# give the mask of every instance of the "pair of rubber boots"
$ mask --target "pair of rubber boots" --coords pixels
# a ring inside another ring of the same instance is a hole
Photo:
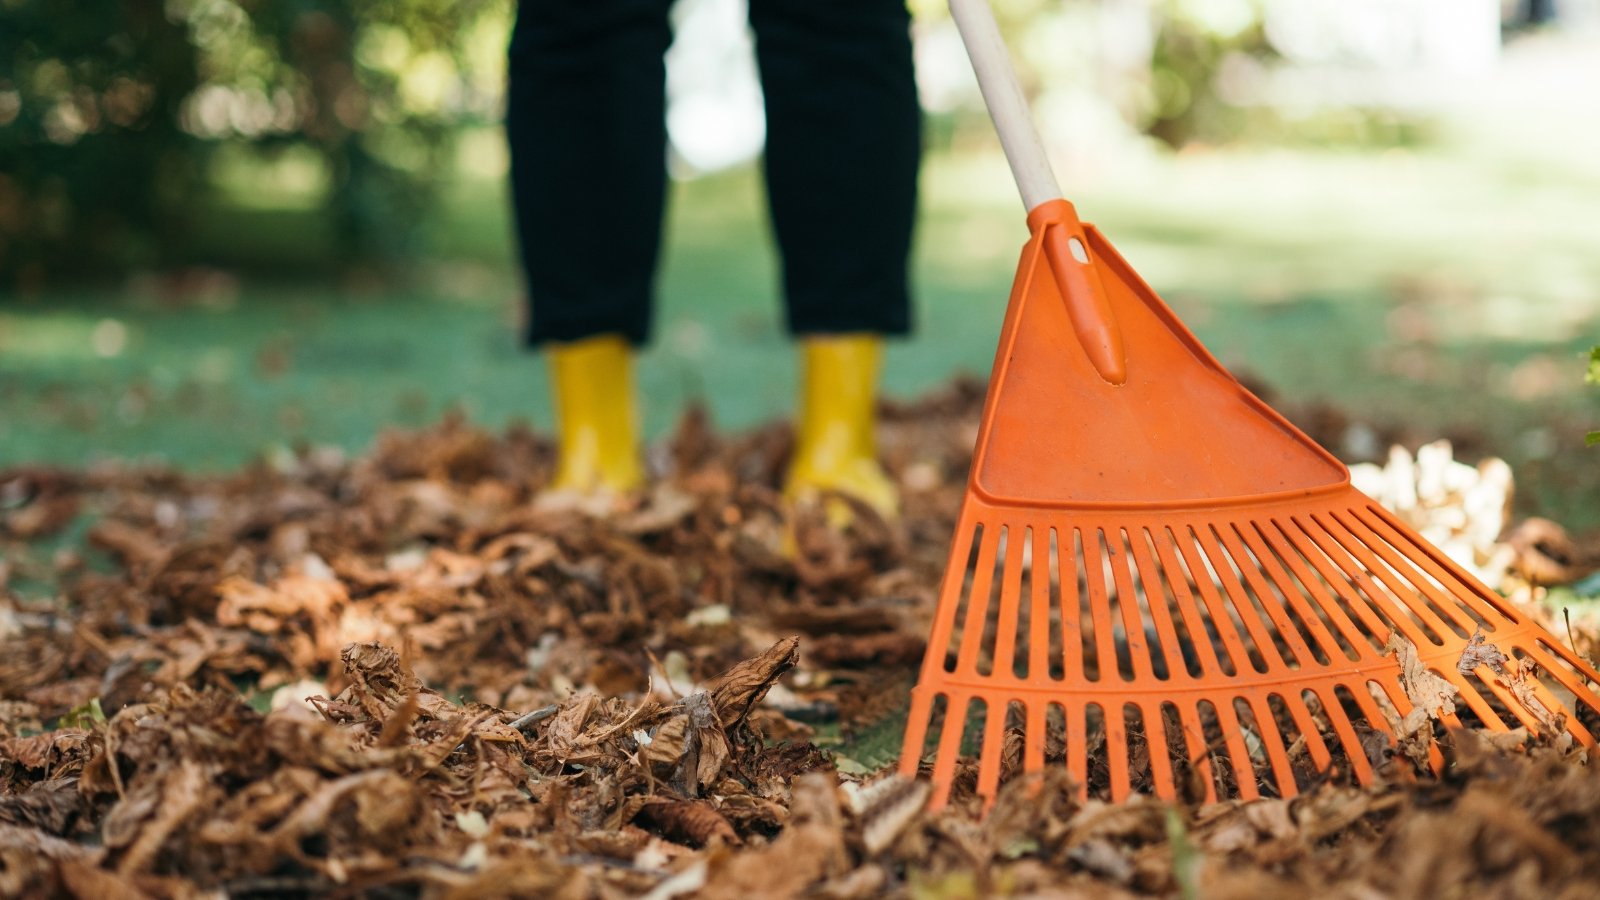
[[[875,432],[875,388],[881,364],[882,340],[869,334],[806,337],[800,341],[801,387],[795,447],[783,490],[787,500],[798,503],[813,502],[827,490],[856,497],[889,519],[898,514],[898,492],[877,459]],[[550,487],[553,494],[590,497],[627,493],[645,481],[639,447],[632,350],[623,338],[606,335],[553,346],[547,352],[559,433],[558,469]],[[846,513],[829,508],[829,519],[847,519]]]

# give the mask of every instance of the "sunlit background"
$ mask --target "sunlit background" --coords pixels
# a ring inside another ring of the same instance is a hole
[[[517,346],[519,281],[510,238],[500,115],[512,4],[505,1],[0,0],[0,464],[154,458],[200,469],[228,466],[307,442],[361,449],[386,425],[423,425],[454,409],[483,424],[549,423],[542,366]],[[1529,506],[1579,525],[1600,525],[1600,466],[1582,436],[1600,420],[1600,387],[1584,385],[1585,356],[1600,327],[1600,0],[999,0],[995,3],[1066,191],[1223,360],[1299,410],[1320,404],[1350,417],[1347,459],[1381,453],[1365,423],[1423,438],[1451,434],[1466,451],[1510,458]],[[793,391],[758,169],[764,124],[742,0],[678,0],[669,70],[672,195],[658,339],[641,363],[650,433],[661,434],[689,400],[700,399],[730,428],[786,414]],[[986,373],[1023,230],[1021,211],[958,39],[940,0],[914,0],[916,53],[928,148],[916,263],[918,336],[890,351],[889,391],[912,396],[963,372]]]

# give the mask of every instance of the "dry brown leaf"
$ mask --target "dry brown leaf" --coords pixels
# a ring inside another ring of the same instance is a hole
[[[545,739],[554,754],[559,757],[571,755],[585,742],[585,731],[590,720],[600,705],[600,699],[592,694],[584,694],[564,705],[551,721],[544,734]]]
[[[1384,655],[1394,654],[1400,667],[1400,684],[1412,708],[1400,717],[1386,702],[1379,707],[1392,720],[1388,723],[1400,749],[1417,767],[1426,767],[1429,762],[1433,740],[1432,720],[1456,713],[1455,701],[1459,693],[1453,684],[1421,663],[1415,645],[1395,631],[1383,649]]]
[[[844,822],[836,786],[829,776],[809,773],[796,781],[790,823],[769,847],[726,859],[721,866],[714,868],[700,896],[709,900],[746,900],[750,897],[796,898],[822,880],[840,875],[851,866],[845,843]]]
[[[875,856],[890,846],[899,836],[922,812],[931,793],[929,782],[908,778],[898,774],[891,774],[862,788],[854,795],[852,805],[861,829],[862,839],[868,854]]]
[[[200,765],[184,759],[167,776],[156,791],[155,803],[150,804],[151,814],[132,836],[116,865],[117,872],[125,876],[145,871],[166,841],[195,814],[214,801],[216,795]],[[113,845],[108,838],[108,846],[120,846],[121,842]]]
[[[718,677],[709,685],[717,716],[727,729],[732,730],[742,723],[753,707],[762,700],[773,683],[799,661],[799,637],[789,637],[777,642],[757,657],[740,663]]]
[[[25,737],[8,738],[0,741],[0,761],[10,761],[30,769],[44,769],[73,753],[80,752],[85,748],[91,734],[83,729],[65,728],[59,730]]]
[[[1565,713],[1550,709],[1540,695],[1541,687],[1537,677],[1538,664],[1530,658],[1521,658],[1498,680],[1509,689],[1515,699],[1533,718],[1538,725],[1540,732],[1546,735],[1556,735],[1565,733]]]
[[[646,505],[638,511],[618,518],[616,524],[619,531],[628,534],[641,535],[657,533],[675,527],[698,509],[700,501],[696,496],[673,487],[670,483],[661,483],[653,490]]]
[[[1536,585],[1553,585],[1569,583],[1582,575],[1586,569],[1578,564],[1578,554],[1574,542],[1561,525],[1547,519],[1534,517],[1525,520],[1512,529],[1506,540],[1516,554],[1514,569],[1527,581]]]
[[[734,847],[741,842],[729,821],[709,803],[699,800],[683,801],[663,799],[648,803],[641,809],[641,815],[650,821],[665,835],[671,839],[705,847],[715,840]]]
[[[89,540],[95,546],[117,557],[131,568],[157,565],[167,557],[167,551],[162,541],[147,530],[116,519],[103,519],[89,531]]]
[[[731,749],[722,724],[718,719],[709,693],[704,691],[693,694],[683,700],[686,722],[682,752],[671,778],[672,784],[684,797],[698,797],[702,786],[713,783],[718,779],[731,756]]]
[[[153,900],[157,896],[144,891],[129,877],[121,873],[114,873],[74,860],[65,860],[59,863],[57,871],[64,887],[69,894],[78,900]]]
[[[1463,674],[1472,674],[1479,665],[1487,665],[1496,673],[1504,672],[1508,658],[1495,644],[1487,643],[1485,633],[1479,628],[1472,634],[1457,663],[1457,670]]]

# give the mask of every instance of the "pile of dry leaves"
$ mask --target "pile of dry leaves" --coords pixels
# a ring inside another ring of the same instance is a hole
[[[535,502],[552,463],[549,444],[524,431],[497,437],[452,421],[422,433],[389,435],[357,460],[319,448],[222,478],[114,468],[77,472],[25,468],[0,474],[0,896],[105,897],[361,895],[623,897],[1118,895],[1600,895],[1600,779],[1585,750],[1531,742],[1512,753],[1475,731],[1446,736],[1451,766],[1442,779],[1397,776],[1370,789],[1332,779],[1297,798],[1182,806],[1085,800],[1056,773],[1011,781],[986,818],[965,777],[952,808],[929,814],[924,783],[875,775],[899,729],[965,477],[982,389],[963,383],[888,415],[885,452],[905,495],[905,522],[890,526],[863,509],[842,536],[811,519],[788,523],[776,490],[790,440],[782,425],[724,440],[692,413],[651,458],[657,487],[637,504],[600,518]],[[87,542],[60,537],[88,524]]]

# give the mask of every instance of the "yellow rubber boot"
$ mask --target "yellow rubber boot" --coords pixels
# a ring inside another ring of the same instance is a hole
[[[878,460],[875,432],[876,384],[881,366],[882,339],[875,335],[835,335],[804,338],[800,345],[801,389],[795,448],[785,487],[785,497],[794,503],[814,500],[821,490],[834,490],[861,500],[888,519],[898,515],[899,493]],[[848,521],[849,510],[836,503],[828,511],[829,520],[839,526]]]
[[[640,486],[644,475],[640,460],[632,349],[623,338],[613,335],[603,335],[552,346],[546,351],[559,436],[557,469],[550,491],[571,495],[600,495],[626,493]]]

